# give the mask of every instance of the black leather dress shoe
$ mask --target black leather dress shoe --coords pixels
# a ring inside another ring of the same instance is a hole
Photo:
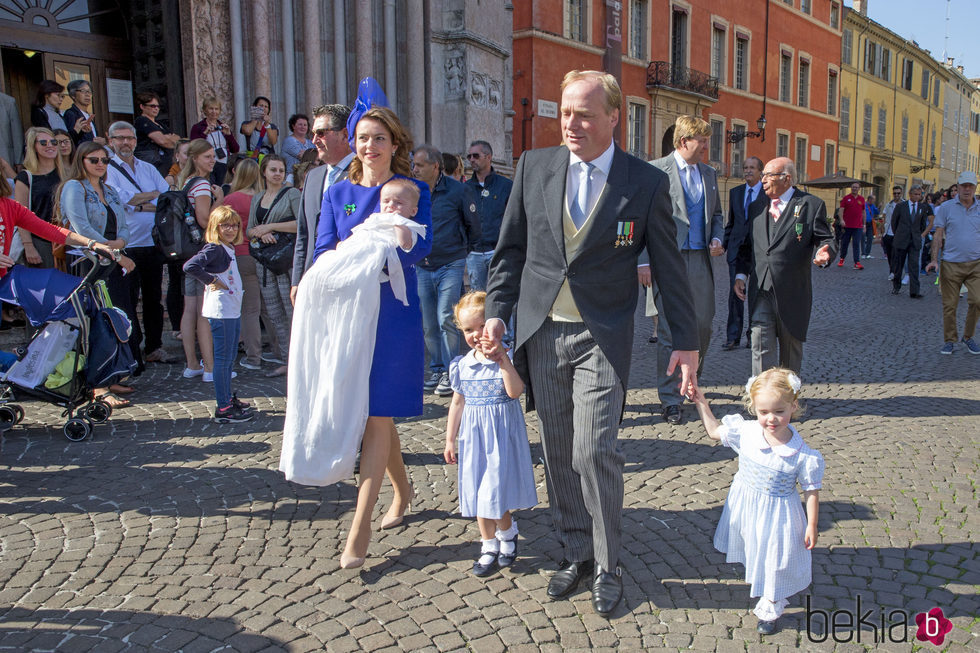
[[[777,620],[767,621],[759,620],[756,631],[764,635],[770,635],[774,633],[776,629]]]
[[[891,294],[896,295],[900,294],[901,290],[900,288],[893,288],[891,292]]]
[[[910,298],[916,299],[925,297],[924,296],[924,295],[920,293],[912,293],[914,294],[910,294]]]
[[[570,562],[563,559],[558,570],[550,580],[547,591],[548,596],[553,599],[558,599],[566,597],[575,590],[583,579],[591,577],[594,569],[594,561],[590,560],[579,562]]]
[[[679,425],[682,419],[680,406],[676,405],[668,405],[663,409],[662,414],[663,420],[672,425]]]
[[[722,347],[724,351],[732,351],[738,348],[738,341],[730,341],[725,343]]]
[[[615,609],[622,597],[622,586],[621,571],[618,567],[615,571],[604,570],[601,566],[597,566],[592,589],[592,603],[597,614],[606,618]]]

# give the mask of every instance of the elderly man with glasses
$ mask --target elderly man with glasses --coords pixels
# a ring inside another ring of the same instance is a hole
[[[734,291],[743,300],[748,295],[752,351],[752,374],[756,375],[778,364],[799,374],[802,362],[802,350],[808,328],[812,306],[811,259],[814,265],[826,267],[835,255],[835,240],[829,225],[824,201],[793,186],[798,174],[790,158],[780,157],[766,163],[762,176],[763,189],[770,202],[767,210],[755,216],[748,234],[740,247]]]
[[[157,197],[170,188],[155,166],[137,158],[134,153],[137,141],[135,127],[128,122],[118,121],[111,124],[108,130],[109,142],[113,152],[107,171],[107,183],[117,191],[126,212],[126,222],[131,232],[126,252],[136,265],[135,271],[127,278],[132,307],[136,307],[142,295],[142,328],[138,319],[133,321],[133,332],[137,342],[143,341],[145,362],[173,363],[174,357],[162,348],[163,313],[162,300],[162,274],[164,259],[153,241],[151,233],[154,222]]]

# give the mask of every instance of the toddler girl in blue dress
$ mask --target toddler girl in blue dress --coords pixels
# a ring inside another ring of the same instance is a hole
[[[486,576],[497,568],[510,566],[516,557],[518,529],[511,511],[536,506],[537,500],[525,423],[519,399],[524,385],[508,354],[502,352],[492,360],[483,354],[481,340],[485,322],[484,312],[486,292],[467,292],[454,308],[455,321],[471,351],[454,359],[449,366],[450,385],[455,392],[449,408],[445,454],[446,463],[458,463],[459,495],[461,514],[465,517],[477,517],[482,543],[481,554],[472,567],[475,576]]]
[[[737,415],[727,415],[719,423],[699,388],[693,398],[708,435],[739,453],[739,467],[729,492],[714,538],[714,548],[726,554],[726,562],[744,564],[751,597],[761,597],[753,612],[759,618],[758,631],[764,634],[775,633],[777,620],[788,604],[787,598],[805,589],[811,582],[811,551],[817,542],[818,496],[824,472],[824,462],[820,453],[806,445],[789,420],[800,412],[798,400],[801,384],[799,377],[788,369],[771,368],[746,383],[746,408],[759,418],[750,422]],[[806,506],[805,515],[796,490],[797,481],[802,486]]]

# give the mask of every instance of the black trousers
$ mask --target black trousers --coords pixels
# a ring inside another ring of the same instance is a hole
[[[162,282],[164,259],[157,247],[151,245],[143,247],[127,247],[126,252],[136,265],[134,272],[129,275],[133,277],[129,283],[130,301],[132,306],[137,307],[142,296],[142,326],[138,319],[133,320],[133,333],[141,333],[144,344],[144,352],[149,353],[154,352],[162,346],[163,315],[162,296]]]
[[[166,306],[169,320],[173,331],[179,331],[183,308],[184,303],[183,298],[183,278],[182,264],[175,262],[167,262],[168,276],[168,283],[166,301]]]

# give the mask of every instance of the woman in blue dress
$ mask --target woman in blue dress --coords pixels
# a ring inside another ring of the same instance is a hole
[[[398,252],[403,267],[409,302],[407,307],[396,299],[389,284],[381,284],[381,301],[376,343],[370,376],[369,416],[362,440],[358,499],[352,524],[340,562],[343,568],[360,567],[364,562],[371,536],[371,518],[385,471],[394,487],[393,501],[381,523],[381,528],[391,528],[401,523],[414,494],[402,458],[399,438],[393,418],[414,416],[422,413],[424,350],[422,323],[414,264],[431,252],[431,200],[428,185],[416,181],[421,195],[415,220],[426,227],[425,238],[418,238],[412,250]],[[391,109],[375,107],[366,111],[355,124],[353,148],[356,156],[351,163],[347,179],[331,185],[324,197],[317,234],[314,258],[350,236],[353,228],[380,209],[381,186],[395,176],[410,177],[409,153],[412,148],[411,138]]]

